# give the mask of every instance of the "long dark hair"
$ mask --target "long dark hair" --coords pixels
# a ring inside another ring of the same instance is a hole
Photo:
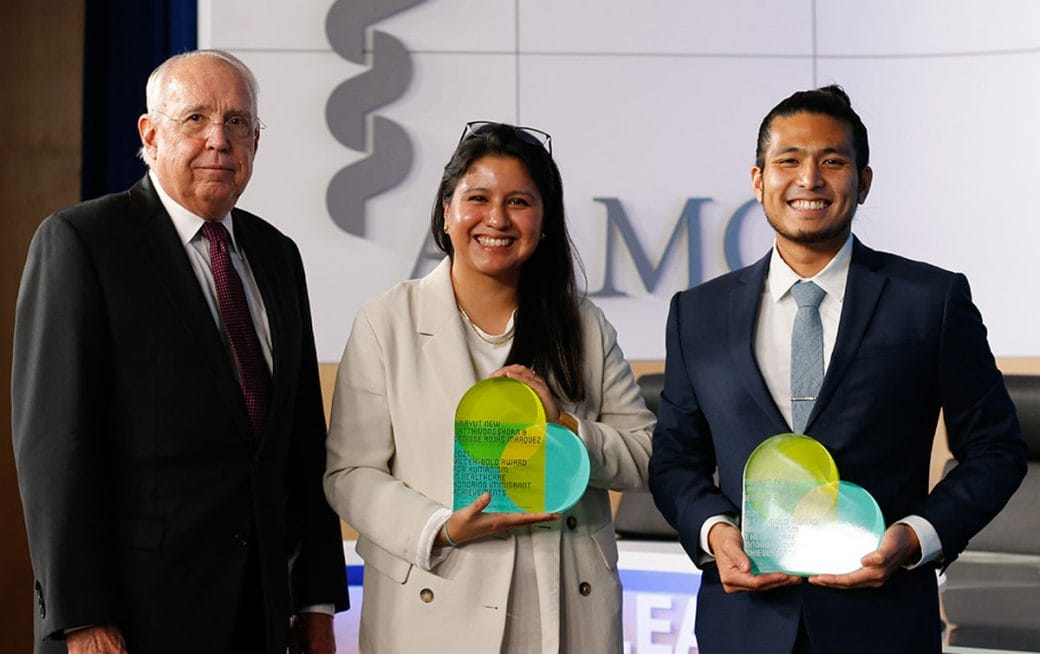
[[[545,377],[556,395],[576,403],[585,398],[583,333],[578,308],[578,297],[572,246],[565,222],[562,183],[559,171],[548,150],[526,131],[508,124],[490,123],[466,133],[445,168],[433,205],[431,220],[431,234],[438,247],[449,256],[454,255],[450,237],[445,231],[444,205],[450,202],[459,181],[477,160],[486,156],[511,157],[521,162],[539,190],[543,205],[542,227],[544,236],[530,259],[524,263],[519,284],[514,339],[505,364],[517,363],[530,367]]]

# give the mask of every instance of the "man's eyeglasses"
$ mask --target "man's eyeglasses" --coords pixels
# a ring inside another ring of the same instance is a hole
[[[535,128],[524,126],[517,126],[491,121],[471,121],[466,124],[462,135],[459,141],[460,143],[472,135],[478,135],[498,126],[510,127],[518,137],[526,142],[543,147],[552,156],[551,134]]]
[[[256,129],[263,129],[267,127],[259,118],[253,119],[245,115],[233,115],[226,117],[211,118],[198,112],[189,113],[181,117],[172,116],[158,110],[151,111],[170,120],[183,135],[191,137],[199,137],[206,133],[212,124],[222,124],[224,131],[230,139],[244,139],[252,137]]]

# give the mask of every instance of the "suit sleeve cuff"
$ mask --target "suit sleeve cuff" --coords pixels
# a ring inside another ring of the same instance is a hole
[[[84,625],[71,628],[67,628],[62,631],[66,637],[71,634],[85,629],[91,628],[98,625],[88,624],[89,625]]]
[[[416,563],[421,569],[429,571],[445,559],[450,551],[450,547],[438,547],[434,545],[437,534],[453,513],[450,509],[442,508],[434,512],[428,520],[421,533],[418,543],[418,549],[416,557]]]
[[[920,544],[921,558],[917,561],[906,565],[906,569],[913,569],[938,559],[942,552],[942,545],[936,530],[930,522],[921,516],[910,515],[897,522],[901,524],[905,524],[914,531]]]
[[[556,423],[566,428],[581,438],[581,422],[576,416],[566,411],[560,411],[559,417],[557,419]]]
[[[328,615],[335,615],[335,605],[330,603],[331,604],[317,604],[304,607],[295,612],[298,614],[305,613],[314,613]]]
[[[700,530],[699,539],[700,548],[706,555],[706,560],[714,560],[714,555],[710,548],[708,540],[708,535],[712,527],[720,523],[726,523],[738,528],[736,520],[731,516],[723,514],[709,517],[703,524]]]

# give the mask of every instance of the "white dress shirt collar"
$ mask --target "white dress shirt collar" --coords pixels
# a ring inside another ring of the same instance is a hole
[[[208,221],[203,218],[194,214],[178,203],[167,194],[153,171],[149,171],[149,176],[164,208],[167,212],[180,238],[182,245],[186,247],[198,234],[203,224]],[[231,247],[233,252],[238,252],[232,217],[230,212],[216,222],[223,224],[231,236]]]
[[[839,304],[843,301],[851,259],[853,240],[851,233],[843,246],[820,272],[810,279],[824,290],[828,296],[836,300]],[[780,301],[795,283],[804,280],[782,258],[774,242],[766,281],[768,293],[774,302]]]

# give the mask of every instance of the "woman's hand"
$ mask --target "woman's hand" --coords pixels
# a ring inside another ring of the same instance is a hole
[[[488,377],[507,377],[524,383],[533,389],[541,401],[546,415],[546,421],[558,423],[560,418],[560,409],[548,386],[547,382],[533,371],[525,366],[518,364],[513,364],[499,369],[491,373]]]
[[[454,512],[437,535],[435,543],[439,545],[458,545],[464,542],[481,538],[514,527],[559,519],[560,513],[485,513],[484,509],[488,506],[491,500],[491,493],[485,492],[468,506]],[[446,539],[445,532],[450,536],[451,542]]]

